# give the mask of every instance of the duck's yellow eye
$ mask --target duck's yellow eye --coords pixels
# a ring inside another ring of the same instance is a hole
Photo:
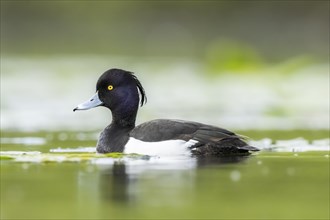
[[[111,91],[112,89],[113,91],[113,85],[110,85],[106,88]]]

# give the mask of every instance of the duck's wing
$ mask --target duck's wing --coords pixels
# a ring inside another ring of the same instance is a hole
[[[234,133],[223,129],[194,122],[178,120],[158,119],[147,122],[141,124],[136,127],[130,132],[130,136],[143,141],[150,142],[155,142],[169,140],[173,140],[178,139],[187,141],[194,138],[198,141],[205,140],[209,138],[222,138],[231,136],[235,135]]]
[[[155,142],[169,140],[186,140],[184,141],[194,140],[196,143],[190,148],[194,151],[198,153],[205,154],[205,151],[209,152],[221,149],[221,151],[226,150],[245,151],[254,151],[259,149],[250,146],[244,141],[242,137],[228,130],[217,127],[195,122],[177,120],[159,119],[144,123],[138,126],[131,131],[130,136],[143,141],[150,142]]]

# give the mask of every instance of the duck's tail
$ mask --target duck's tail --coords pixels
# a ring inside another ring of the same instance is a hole
[[[235,137],[231,138],[225,138],[221,140],[216,142],[212,142],[202,145],[195,147],[194,147],[193,151],[192,151],[194,155],[201,156],[211,156],[209,155],[216,156],[239,156],[250,155],[251,153],[252,152],[259,151],[259,149],[255,147],[249,145],[239,137]]]
[[[255,147],[248,145],[243,146],[237,147],[238,149],[248,151],[259,151],[259,149]]]

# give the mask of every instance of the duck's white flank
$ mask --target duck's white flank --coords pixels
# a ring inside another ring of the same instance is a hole
[[[190,152],[189,147],[197,143],[197,141],[192,139],[188,141],[180,140],[170,140],[158,142],[145,142],[131,137],[128,142],[125,146],[124,153],[134,153],[153,156],[169,156],[186,155],[190,155]]]

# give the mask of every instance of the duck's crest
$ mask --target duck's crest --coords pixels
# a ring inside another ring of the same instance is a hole
[[[134,74],[133,72],[129,72],[132,77],[135,81],[137,87],[139,91],[141,99],[140,102],[140,106],[144,106],[142,105],[146,104],[147,100],[147,97],[144,89],[141,83],[138,79]]]

